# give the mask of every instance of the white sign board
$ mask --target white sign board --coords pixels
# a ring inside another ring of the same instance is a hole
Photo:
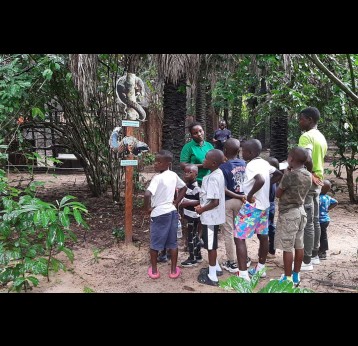
[[[122,127],[139,127],[139,121],[138,121],[122,120]]]
[[[121,160],[120,165],[123,166],[137,166],[138,164],[138,160]]]

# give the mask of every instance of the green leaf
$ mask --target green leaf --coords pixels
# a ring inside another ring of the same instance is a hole
[[[39,117],[43,120],[45,119],[45,115],[40,108],[34,107],[36,108],[32,108],[31,113],[32,111],[32,117],[34,117],[34,118],[38,116]]]
[[[65,206],[66,202],[72,199],[76,199],[76,197],[69,195],[66,196],[61,199],[59,207],[62,208]]]
[[[62,212],[60,212],[59,215],[60,221],[63,226],[67,228],[68,228],[70,224],[69,217]]]
[[[60,229],[57,229],[56,235],[56,239],[60,246],[64,246],[65,236],[65,235],[62,229],[58,228]]]
[[[60,248],[59,250],[64,252],[67,256],[71,263],[73,263],[74,258],[74,254],[72,250],[68,248],[64,247]]]
[[[47,69],[45,70],[44,70],[42,74],[45,79],[50,80],[51,80],[53,74],[52,70],[48,69]]]
[[[36,287],[38,285],[39,281],[36,277],[30,276],[28,276],[27,279],[29,281]]]
[[[74,217],[78,224],[81,224],[83,220],[81,214],[78,209],[74,209],[73,211]]]
[[[42,225],[45,229],[49,223],[50,219],[50,217],[47,211],[45,210],[41,212],[41,217]]]

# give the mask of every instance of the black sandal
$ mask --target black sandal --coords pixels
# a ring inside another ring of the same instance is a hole
[[[200,273],[198,277],[198,282],[204,284],[214,286],[218,286],[219,284],[218,280],[217,282],[211,280],[206,273]]]
[[[209,272],[209,268],[207,267],[205,268],[201,268],[200,270],[200,274],[208,274]],[[216,275],[218,276],[222,276],[223,275],[223,271],[216,271]]]

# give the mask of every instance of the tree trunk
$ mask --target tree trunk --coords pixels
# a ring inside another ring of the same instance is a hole
[[[196,89],[196,121],[197,121],[202,125],[204,132],[205,135],[204,139],[206,139],[207,132],[206,125],[206,91],[205,69],[205,65],[203,62],[200,64],[200,68],[198,81]]]
[[[212,142],[212,140],[214,132],[215,127],[214,126],[214,109],[212,105],[212,101],[211,88],[212,87],[208,86],[206,92],[206,135],[207,141]]]
[[[239,98],[235,98],[232,113],[232,119],[230,129],[232,133],[232,137],[237,138],[235,139],[240,139],[240,134],[242,119],[241,120],[242,106],[242,97],[240,96]]]
[[[287,139],[288,137],[288,117],[284,110],[278,106],[272,108],[273,112],[270,119],[271,123],[270,140],[270,156],[276,158],[280,162],[281,162],[287,159],[288,151]]]
[[[173,163],[172,170],[181,175],[182,171],[180,168],[180,153],[182,148],[185,143],[184,136],[185,138],[185,128],[186,106],[186,94],[185,90],[186,84],[186,78],[182,76],[177,85],[167,81],[164,86],[163,113],[162,149],[168,150],[173,153]]]

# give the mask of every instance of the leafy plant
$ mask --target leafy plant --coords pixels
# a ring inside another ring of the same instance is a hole
[[[84,228],[89,228],[82,217],[82,213],[87,213],[87,210],[83,204],[73,200],[77,197],[67,195],[55,204],[45,202],[35,196],[37,186],[42,184],[33,182],[23,191],[9,186],[4,171],[0,169],[0,279],[0,283],[5,284],[11,283],[9,290],[21,291],[21,289],[27,290],[32,285],[37,286],[39,282],[36,275],[46,276],[49,282],[49,274],[50,270],[58,271],[59,269],[66,270],[65,264],[54,256],[63,251],[72,263],[74,258],[73,251],[66,246],[67,240],[76,240],[76,236],[70,228],[71,218]]]
[[[123,227],[118,227],[120,228],[114,228],[112,231],[112,235],[117,239],[117,243],[119,241],[124,241],[125,239],[125,231]]]
[[[92,288],[88,287],[84,287],[83,292],[86,293],[95,293],[95,292]]]
[[[263,269],[253,275],[250,282],[242,278],[235,275],[228,278],[228,279],[219,281],[219,287],[228,290],[234,290],[239,293],[253,293],[254,288],[258,285],[259,279],[262,274],[267,269],[263,268]],[[281,282],[277,279],[269,281],[269,283],[259,290],[258,293],[313,293],[313,291],[309,289],[305,288],[294,287],[292,282],[287,281]]]
[[[95,248],[92,249],[93,255],[94,257],[92,262],[97,263],[99,263],[99,254],[101,253],[101,249],[99,249],[95,247]]]

